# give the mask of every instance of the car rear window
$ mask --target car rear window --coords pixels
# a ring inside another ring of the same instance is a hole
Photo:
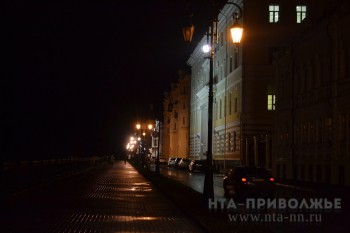
[[[271,176],[271,174],[266,170],[262,168],[236,168],[236,169],[235,173],[239,176],[255,177],[259,177],[263,178]]]

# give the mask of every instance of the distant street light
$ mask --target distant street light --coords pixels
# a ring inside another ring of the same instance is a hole
[[[212,147],[213,118],[213,93],[214,71],[213,65],[215,54],[215,46],[217,38],[218,32],[214,32],[214,29],[218,30],[218,21],[217,16],[212,15],[210,31],[210,44],[205,48],[207,52],[211,52],[207,58],[210,59],[209,81],[208,110],[208,147],[206,163],[205,176],[203,192],[203,200],[207,206],[209,201],[210,200],[214,200],[213,173]],[[237,46],[240,44],[243,32],[243,27],[237,22],[242,16],[242,11],[241,7],[237,4],[232,2],[225,3],[234,5],[238,9],[239,13],[235,12],[233,15],[235,22],[230,29],[232,38],[232,42]],[[192,24],[187,27],[183,28],[184,41],[191,42],[193,35],[194,31],[194,27]]]
[[[139,131],[139,136],[140,150],[139,154],[141,159],[141,163],[142,167],[144,167],[145,157],[147,154],[146,152],[145,154],[147,147],[147,142],[145,139],[146,135],[146,131],[148,130],[152,130],[153,129],[153,125],[151,124],[142,123],[137,123],[135,127],[136,127],[137,131]],[[141,144],[145,143],[144,144],[144,145]],[[143,146],[144,148],[141,147]],[[142,140],[143,139],[145,140]]]

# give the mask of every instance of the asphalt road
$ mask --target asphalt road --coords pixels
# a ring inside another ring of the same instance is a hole
[[[349,216],[350,218],[350,204],[349,197],[341,197],[341,208],[338,210],[326,210],[322,208],[316,210],[304,211],[301,212],[288,210],[281,214],[280,215],[280,210],[271,209],[264,213],[265,215],[271,223],[269,226],[271,232],[278,233],[294,233],[297,231],[298,233],[321,232],[347,232],[350,227]],[[173,179],[185,185],[190,187],[194,190],[201,193],[203,192],[204,174],[198,172],[192,173],[186,170],[179,170],[165,166],[167,165],[160,165],[160,171],[162,175]],[[307,189],[298,189],[281,184],[277,184],[275,192],[275,198],[287,200],[295,199],[302,200],[304,199],[310,203],[310,200],[314,198],[333,200],[337,197],[320,194],[311,192]],[[223,183],[223,174],[214,174],[214,194],[216,199],[224,198]],[[245,206],[240,209],[240,214],[252,214],[251,210]],[[285,224],[281,224],[281,222],[292,222],[293,224],[286,226]],[[151,165],[149,169],[154,170],[154,165]],[[278,219],[278,217],[282,218],[284,219]],[[299,219],[293,219],[294,217]]]

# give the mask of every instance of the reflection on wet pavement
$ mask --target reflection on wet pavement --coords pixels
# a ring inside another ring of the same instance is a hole
[[[190,187],[194,190],[201,193],[203,192],[204,178],[204,173],[198,172],[190,172],[186,170],[180,170],[170,167],[162,165],[161,167],[160,165],[160,171],[162,175],[169,177],[185,185]],[[223,174],[214,174],[214,197],[216,198],[220,198],[224,197],[224,191],[222,185]],[[153,170],[156,168],[152,165],[149,169]]]

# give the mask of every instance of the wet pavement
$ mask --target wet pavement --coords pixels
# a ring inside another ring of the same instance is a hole
[[[172,167],[168,167],[167,165],[161,165],[160,168],[160,174],[166,177],[168,177],[177,181],[185,185],[190,187],[195,191],[200,192],[198,193],[203,193],[204,179],[205,175],[204,172],[188,172],[190,171],[184,169],[182,170],[176,169]],[[213,177],[214,198],[217,199],[224,197],[223,181],[224,175],[224,174],[215,173],[214,172]],[[155,165],[151,163],[150,169],[151,171],[155,172]]]
[[[195,223],[172,202],[159,191],[145,178],[128,163],[126,164],[122,161],[116,161],[113,166],[106,166],[51,186],[47,185],[38,189],[11,198],[1,207],[0,232],[6,232],[203,232],[203,228]]]

